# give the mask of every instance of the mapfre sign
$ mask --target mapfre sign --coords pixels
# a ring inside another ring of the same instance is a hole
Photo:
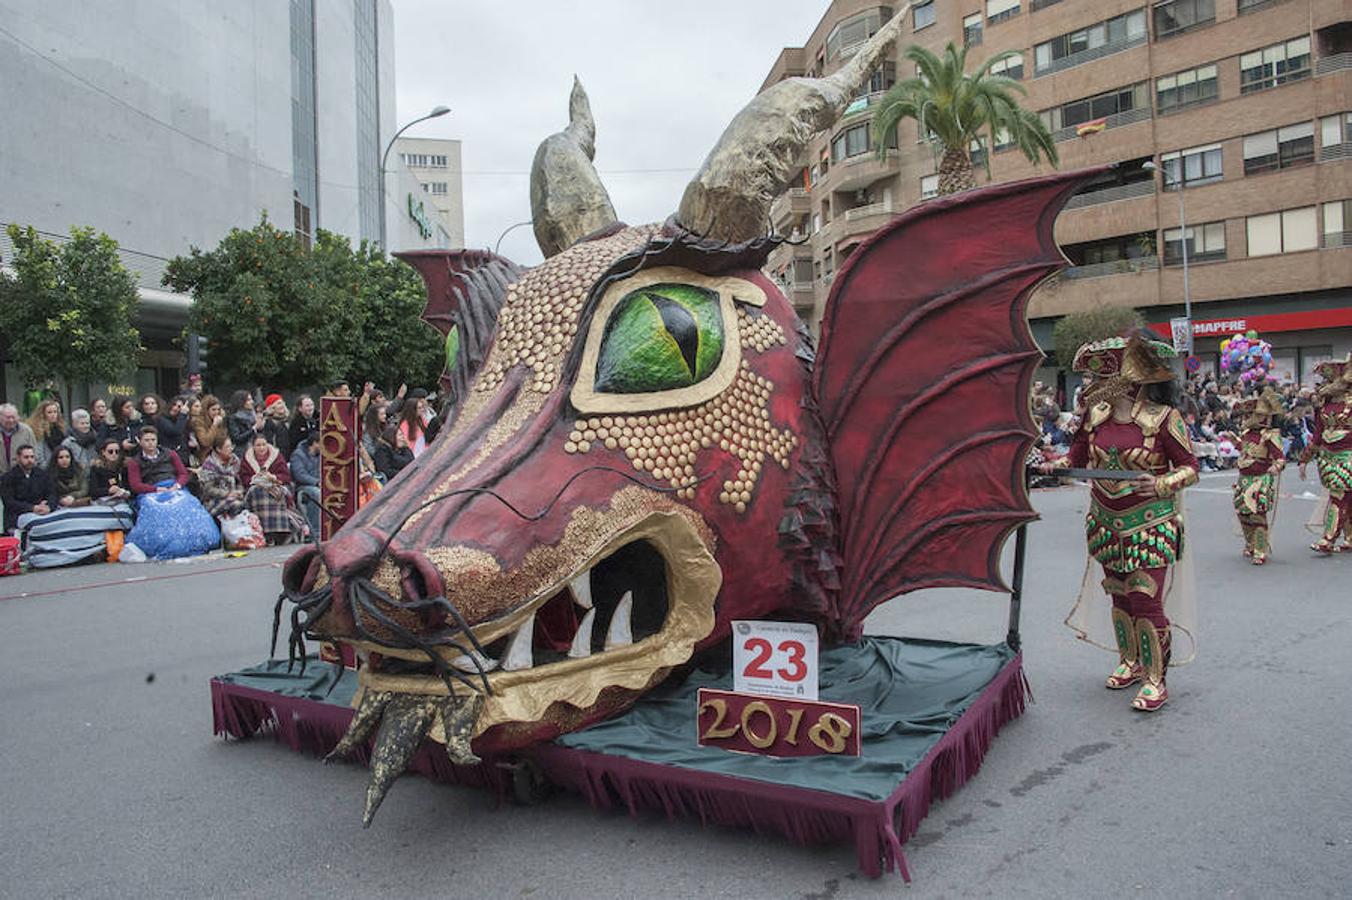
[[[320,399],[320,488],[322,510],[320,534],[321,540],[328,540],[356,512],[358,504],[359,460],[358,404],[356,398],[325,396]]]

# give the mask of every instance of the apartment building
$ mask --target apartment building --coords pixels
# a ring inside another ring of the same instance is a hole
[[[1054,321],[1067,313],[1106,304],[1136,307],[1167,336],[1169,318],[1183,315],[1185,278],[1192,305],[1196,353],[1205,367],[1215,367],[1221,338],[1252,327],[1274,344],[1278,378],[1307,381],[1315,363],[1352,350],[1352,7],[1344,0],[931,0],[912,4],[900,44],[829,134],[820,135],[803,156],[801,179],[774,203],[771,216],[778,231],[808,240],[779,247],[766,264],[804,318],[816,328],[836,268],[878,226],[937,193],[937,156],[910,121],[901,123],[881,159],[872,143],[871,121],[886,88],[916,72],[902,52],[913,42],[938,53],[950,42],[968,48],[969,70],[990,57],[1015,51],[996,68],[1026,87],[1025,106],[1038,112],[1054,135],[1062,169],[1115,163],[1114,178],[1074,196],[1058,220],[1056,236],[1072,265],[1033,294],[1030,312],[1034,336],[1050,352]],[[791,76],[830,74],[893,13],[894,8],[856,0],[835,0],[803,46],[783,49],[761,88]],[[1012,147],[982,143],[970,148],[982,182],[987,161],[995,182],[1042,173]]]
[[[435,214],[433,241],[437,247],[464,247],[464,220],[461,165],[461,144],[459,140],[401,137],[395,140],[394,150],[421,187],[424,195],[420,198],[407,197],[407,202],[412,205],[422,202],[429,203]]]

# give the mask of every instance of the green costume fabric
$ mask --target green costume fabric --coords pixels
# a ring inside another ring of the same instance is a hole
[[[683,683],[662,685],[618,717],[556,739],[558,745],[648,762],[879,801],[896,791],[900,773],[910,773],[1016,654],[1005,645],[986,646],[927,640],[866,636],[857,643],[821,651],[819,661],[821,701],[859,704],[864,722],[861,757],[826,756],[786,759],[744,754],[697,745],[697,696],[699,688],[732,689],[732,673],[695,670]],[[218,678],[246,687],[338,705],[349,706],[358,682],[355,672],[343,671],[334,686],[335,666],[311,660],[303,677],[297,671],[287,674],[285,661],[274,660]]]
[[[1171,497],[1163,497],[1123,511],[1112,510],[1092,499],[1085,525],[1089,551],[1096,561],[1112,572],[1126,574],[1140,569],[1159,568],[1177,563],[1181,552],[1183,531],[1175,499]]]
[[[1263,473],[1258,475],[1239,475],[1233,490],[1234,509],[1241,516],[1261,515],[1266,513],[1273,507],[1276,490],[1276,477],[1270,473]],[[1256,489],[1252,487],[1255,483],[1259,485]]]
[[[1321,484],[1334,496],[1339,496],[1352,490],[1352,450],[1344,450],[1338,451],[1320,450],[1316,459]]]

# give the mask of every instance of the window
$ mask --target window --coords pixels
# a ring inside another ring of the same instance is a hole
[[[1220,144],[1212,144],[1161,155],[1161,163],[1165,190],[1177,190],[1181,187],[1196,186],[1222,180],[1222,149]]]
[[[837,24],[828,35],[825,49],[827,58],[833,60],[851,53],[876,33],[886,21],[891,19],[893,10],[889,7],[876,7],[860,13]]]
[[[1244,166],[1246,175],[1307,164],[1313,162],[1313,123],[1299,123],[1274,130],[1246,136],[1244,140]]]
[[[1311,72],[1310,39],[1307,35],[1245,54],[1240,57],[1241,81],[1241,95],[1310,77]]]
[[[1008,129],[1000,128],[995,130],[994,135],[994,148],[997,152],[1013,145],[1013,139]]]
[[[983,23],[982,16],[980,12],[964,17],[963,22],[963,28],[964,46],[970,47],[982,44]]]
[[[1005,21],[1018,15],[1020,11],[1020,0],[986,0],[986,16],[989,24],[993,25]]]
[[[1147,37],[1145,10],[1133,11],[1068,34],[1061,35],[1035,47],[1035,73],[1039,75],[1061,70],[1144,42]]]
[[[1341,200],[1322,204],[1323,247],[1327,248],[1352,247],[1352,230],[1346,230],[1352,222],[1352,200]]]
[[[1321,151],[1326,151],[1347,144],[1352,144],[1352,113],[1344,113],[1321,118]],[[1327,156],[1325,152],[1320,156]]]
[[[896,83],[896,74],[895,63],[891,61],[884,61],[874,70],[861,90],[861,95],[883,92],[888,90]]]
[[[932,0],[928,2],[918,3],[913,8],[913,27],[916,32],[932,24],[936,21],[936,5]]]
[[[1075,245],[1069,245],[1063,248],[1067,257],[1076,266],[1087,266],[1114,263],[1154,256],[1154,234],[1150,232],[1141,232]],[[1130,267],[1124,262],[1124,270]]]
[[[832,141],[831,148],[831,159],[833,163],[868,152],[870,148],[870,123],[863,123],[846,129],[838,134]]]
[[[1164,231],[1164,266],[1181,265],[1183,257],[1183,240],[1186,235],[1187,247],[1187,256],[1189,263],[1226,260],[1225,233],[1225,222],[1214,222],[1200,225],[1189,226],[1185,229],[1168,229]]]
[[[446,168],[448,164],[446,155],[432,155],[431,158],[430,167],[439,168]]]
[[[813,262],[809,259],[801,259],[794,259],[794,281],[799,284],[810,283],[813,278]]]
[[[1156,104],[1160,115],[1191,106],[1209,102],[1218,99],[1217,65],[1213,64],[1203,66],[1156,79]]]
[[[972,140],[969,145],[969,157],[971,162],[974,167],[981,167],[985,165],[987,154],[985,144],[983,139],[978,138]]]
[[[938,188],[939,178],[938,174],[932,174],[921,178],[920,183],[922,200],[930,199],[938,196]]]
[[[1316,207],[1311,206],[1250,217],[1246,219],[1246,232],[1249,256],[1253,257],[1315,249],[1318,245],[1316,219]]]
[[[1238,0],[1238,13],[1242,14],[1263,8],[1277,1],[1275,0]]]
[[[1215,22],[1215,0],[1164,0],[1153,5],[1154,28],[1157,40],[1197,27]]]
[[[311,225],[311,209],[300,201],[298,191],[293,191],[294,231],[302,246],[308,250],[311,245],[312,236]]]
[[[989,70],[990,74],[1001,75],[1016,80],[1021,80],[1023,76],[1023,55],[1020,51],[1003,59],[998,60],[992,64]]]
[[[432,195],[446,195],[448,192],[448,182],[434,182],[436,181],[428,183],[428,189]]]
[[[1147,84],[1143,82],[1131,86],[1069,103],[1057,108],[1044,111],[1040,114],[1048,129],[1053,132],[1097,119],[1137,109],[1149,109]]]

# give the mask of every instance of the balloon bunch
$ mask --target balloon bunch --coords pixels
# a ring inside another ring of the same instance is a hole
[[[1243,334],[1237,333],[1220,343],[1222,371],[1236,376],[1245,386],[1255,384],[1260,385],[1265,382],[1272,365],[1271,345],[1266,341],[1259,339],[1256,330],[1249,330]]]

